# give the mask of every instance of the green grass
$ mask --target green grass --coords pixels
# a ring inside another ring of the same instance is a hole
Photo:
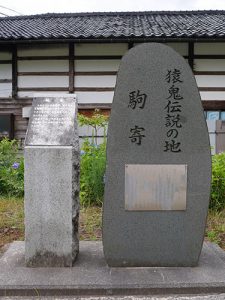
[[[11,242],[15,240],[24,240],[24,208],[23,199],[0,197],[0,250],[6,244]],[[102,211],[101,207],[90,206],[90,207],[81,208],[80,213],[80,240],[101,240],[102,235],[101,231],[102,225]],[[209,211],[206,232],[206,240],[217,243],[219,246],[225,250],[225,209],[221,213]]]
[[[207,226],[206,231],[206,239],[212,242],[216,243],[222,248],[225,250],[225,210],[218,212],[209,211],[208,218]]]
[[[15,240],[24,240],[24,204],[23,199],[14,198],[0,197],[0,249],[6,244],[11,242]],[[100,207],[88,207],[86,208],[81,208],[80,213],[80,240],[101,240],[101,215],[102,215]]]
[[[101,240],[102,236],[102,229],[101,231],[102,225],[102,211],[101,207],[94,207],[93,206],[89,207],[81,208],[80,213],[80,239],[83,240]]]
[[[0,197],[0,249],[6,244],[11,242],[14,240],[23,240],[24,238],[24,208],[23,199],[14,198]]]

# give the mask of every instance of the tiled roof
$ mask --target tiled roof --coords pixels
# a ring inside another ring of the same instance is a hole
[[[46,40],[50,39],[54,40],[63,39],[125,39],[140,38],[144,39],[165,38],[183,39],[212,38],[225,38],[225,11],[153,11],[149,12],[140,12],[82,13],[60,14],[48,14],[27,16],[5,17],[0,18],[0,41],[40,40]]]

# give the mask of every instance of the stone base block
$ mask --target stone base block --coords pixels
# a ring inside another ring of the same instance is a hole
[[[76,257],[79,250],[78,228],[79,210],[79,173],[79,166],[78,153],[70,146],[31,146],[25,148],[25,260],[27,266],[40,267],[71,267]]]
[[[39,295],[38,299],[47,296],[75,296],[79,298],[86,295],[92,299],[98,296],[104,296],[108,299],[111,296],[126,296],[125,299],[136,299],[137,295],[151,295],[188,294],[225,293],[225,252],[213,243],[204,243],[204,244],[198,267],[160,268],[156,267],[148,268],[109,268],[106,264],[103,254],[102,243],[94,241],[80,241],[80,253],[75,266],[71,268],[26,268],[24,260],[24,242],[13,242],[8,249],[0,259],[0,296],[35,296]],[[135,297],[127,297],[129,295],[136,295]]]

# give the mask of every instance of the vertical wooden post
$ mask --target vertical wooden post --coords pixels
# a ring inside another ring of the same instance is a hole
[[[12,96],[14,99],[17,95],[18,87],[17,70],[17,47],[15,44],[12,49]]]
[[[132,48],[133,48],[134,44],[133,42],[129,42],[128,45],[128,50]]]
[[[74,69],[74,43],[69,43],[69,93],[73,93],[75,89],[74,88],[74,72],[75,74]]]
[[[193,71],[194,69],[194,44],[193,42],[189,42],[188,45],[188,61],[190,66]]]

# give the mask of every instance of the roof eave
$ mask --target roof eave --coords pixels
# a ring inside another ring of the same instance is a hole
[[[167,37],[163,36],[157,37],[111,37],[103,38],[105,37],[91,38],[50,38],[30,39],[0,39],[0,44],[12,44],[47,43],[67,43],[71,42],[78,43],[128,43],[133,42],[131,43],[148,42],[224,42],[225,40],[225,34],[224,36],[200,37],[196,37],[192,36],[188,37]]]

